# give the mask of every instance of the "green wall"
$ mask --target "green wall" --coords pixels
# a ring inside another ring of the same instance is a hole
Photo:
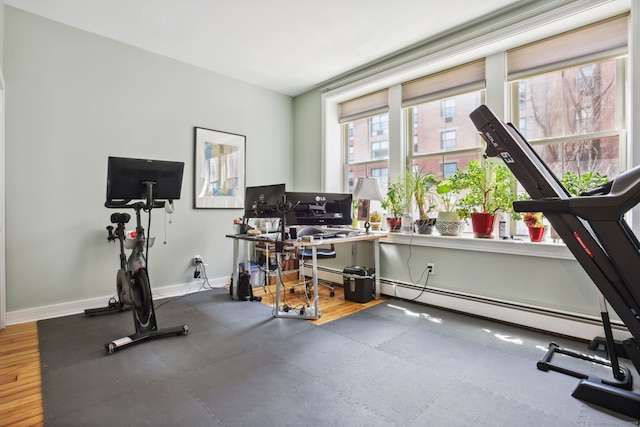
[[[84,300],[114,294],[118,255],[117,245],[108,243],[105,229],[114,210],[104,208],[107,156],[137,157],[185,162],[182,197],[176,204],[176,213],[170,218],[160,209],[152,210],[151,235],[157,238],[149,258],[150,277],[154,288],[193,282],[192,258],[196,254],[203,256],[211,281],[227,277],[231,274],[232,242],[223,236],[232,231],[232,219],[242,214],[240,210],[218,209],[193,209],[193,130],[195,126],[247,135],[246,185],[291,182],[293,177],[293,101],[290,97],[60,24],[10,7],[5,7],[4,66],[6,85],[6,184],[7,312]]]

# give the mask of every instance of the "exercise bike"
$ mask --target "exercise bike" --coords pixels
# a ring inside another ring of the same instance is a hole
[[[145,247],[152,247],[152,239],[145,238],[145,231],[141,224],[141,211],[144,207],[144,203],[140,202],[129,205],[136,211],[136,229],[128,235],[125,228],[131,217],[129,213],[115,213],[111,215],[111,222],[116,225],[115,230],[112,225],[107,227],[109,241],[119,240],[120,249],[120,268],[117,273],[116,281],[119,304],[128,304],[132,309],[136,333],[107,343],[105,347],[109,354],[113,354],[117,350],[124,346],[146,340],[168,336],[188,334],[188,326],[184,325],[161,330],[158,329],[145,256]],[[131,253],[127,259],[124,249],[131,249]]]
[[[120,266],[116,276],[117,299],[112,298],[106,308],[86,310],[85,314],[113,313],[122,311],[128,307],[132,310],[135,329],[135,333],[112,341],[104,345],[109,355],[126,346],[153,339],[171,336],[188,335],[188,325],[172,327],[160,330],[157,323],[148,272],[146,255],[153,242],[153,238],[147,238],[141,220],[141,211],[147,211],[150,218],[152,208],[166,207],[173,198],[179,198],[179,191],[181,180],[183,163],[130,159],[110,158],[106,208],[134,208],[136,219],[135,231],[127,233],[126,226],[132,216],[127,213],[113,213],[110,218],[112,225],[107,226],[109,242],[119,241],[120,252]],[[166,201],[154,200],[154,196],[166,195],[161,186],[168,187],[175,196],[168,196]],[[132,202],[133,194],[139,195],[144,201]],[[127,257],[125,249],[130,249],[131,253]]]

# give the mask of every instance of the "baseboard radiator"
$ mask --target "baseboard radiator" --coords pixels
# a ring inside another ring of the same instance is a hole
[[[589,341],[597,336],[604,336],[601,319],[599,313],[592,316],[582,314],[551,309],[517,302],[423,286],[381,277],[380,282],[381,295],[419,302],[427,305],[502,322],[555,334]],[[333,268],[318,266],[318,275],[320,279],[342,284],[342,272]],[[612,325],[614,332],[614,337],[621,340],[629,337],[629,333],[621,322],[612,319]],[[308,267],[304,275],[311,275]]]

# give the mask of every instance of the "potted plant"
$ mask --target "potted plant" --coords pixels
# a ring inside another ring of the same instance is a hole
[[[511,212],[515,194],[513,190],[513,176],[505,164],[488,161],[480,163],[477,159],[468,163],[466,171],[461,171],[459,177],[462,186],[468,190],[460,202],[460,206],[466,214],[471,217],[473,229],[475,237],[484,238],[492,238],[495,216],[498,211]]]
[[[418,211],[418,217],[415,222],[419,233],[422,234],[431,234],[437,218],[431,218],[429,214],[437,205],[437,195],[436,191],[437,185],[443,179],[441,176],[431,173],[425,173],[421,171],[414,171],[408,178],[407,182],[409,191],[416,204]]]
[[[563,185],[572,196],[579,196],[584,192],[594,189],[608,182],[609,181],[607,175],[603,175],[597,172],[591,172],[584,173],[568,171],[562,177],[561,182]],[[549,228],[549,235],[553,242],[559,242],[561,239],[551,224]]]
[[[523,220],[527,226],[529,233],[531,242],[541,242],[543,238],[545,230],[543,224],[543,214],[540,212],[527,212],[522,215],[523,216]]]
[[[382,220],[382,214],[378,211],[372,211],[369,218],[371,225],[372,230],[380,230],[380,224]]]
[[[382,207],[387,210],[390,215],[387,219],[387,224],[389,231],[395,232],[400,231],[402,224],[402,216],[406,208],[407,192],[406,181],[402,176],[397,179],[389,182],[387,190],[386,196],[382,202]]]
[[[461,217],[459,207],[460,194],[463,189],[459,176],[459,170],[448,179],[442,179],[435,185],[435,193],[437,194],[439,205],[435,228],[442,236],[456,236],[462,233],[464,226],[464,222]]]

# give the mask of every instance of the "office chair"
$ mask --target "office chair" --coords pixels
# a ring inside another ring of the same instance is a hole
[[[310,299],[310,281],[304,279],[304,260],[312,260],[312,249],[309,247],[302,247],[297,251],[297,256],[300,262],[299,268],[301,282],[295,285],[290,288],[290,293],[295,293],[295,287],[300,286],[305,286],[305,292]],[[334,244],[331,244],[327,247],[316,247],[316,256],[318,260],[336,258],[336,253]],[[321,228],[316,226],[305,226],[297,231],[297,236],[299,237],[323,234],[326,232]],[[318,284],[329,289],[331,297],[335,296],[334,286],[328,282],[322,282],[318,281]]]

